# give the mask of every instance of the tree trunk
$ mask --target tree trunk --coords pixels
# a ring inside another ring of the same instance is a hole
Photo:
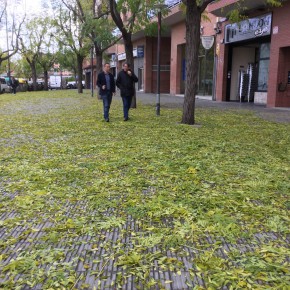
[[[96,62],[96,77],[98,77],[98,75],[102,70],[103,54],[103,52],[99,50],[98,46],[96,44],[95,46]],[[101,97],[98,92],[98,89],[97,92],[98,99],[101,99]]]
[[[200,40],[200,31],[201,11],[197,6],[196,1],[187,1],[186,18],[186,84],[183,109],[182,123],[192,125],[195,123],[195,99],[198,88],[198,73],[199,69],[198,64],[198,59]]]
[[[126,61],[129,65],[130,63],[130,68],[134,73],[134,62],[133,49],[133,45],[131,37],[131,33],[128,33],[125,38],[123,36],[125,49],[126,57]],[[135,90],[131,105],[131,108],[136,108],[136,92]]]
[[[103,52],[101,52],[98,50],[96,50],[96,74],[98,75],[102,70],[103,54]]]
[[[33,86],[33,90],[36,91],[37,91],[37,77],[36,68],[36,64],[34,62],[30,63],[30,65],[32,74]]]
[[[82,82],[82,74],[83,76],[82,72],[83,58],[80,54],[77,54],[77,72],[78,88],[78,93],[83,93]]]
[[[47,91],[48,91],[48,71],[46,70],[44,70],[44,90]]]

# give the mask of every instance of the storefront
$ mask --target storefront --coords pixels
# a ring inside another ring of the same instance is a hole
[[[268,79],[270,56],[271,33],[272,13],[267,14],[248,19],[239,23],[229,24],[225,25],[225,45],[228,45],[228,56],[227,79],[226,101],[252,102],[266,104],[267,99]]]
[[[230,23],[225,17],[227,13],[236,7],[236,1],[229,1],[221,0],[209,6],[209,11],[220,18],[217,24],[220,30],[216,38],[216,82],[215,95],[217,101],[227,101],[250,102],[257,104],[263,104],[269,107],[290,107],[290,36],[289,32],[290,22],[290,1],[283,1],[282,7],[273,7],[265,1],[260,1],[259,5],[255,1],[245,0],[245,6],[249,7],[246,20],[236,23]]]

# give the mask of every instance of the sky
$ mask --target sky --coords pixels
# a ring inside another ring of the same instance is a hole
[[[14,15],[16,19],[21,20],[26,15],[27,20],[28,19],[35,16],[40,15],[42,10],[41,7],[42,0],[7,0],[8,4],[8,20],[12,20],[12,15]],[[3,51],[7,49],[7,37],[6,32],[5,17],[0,24],[0,47]]]

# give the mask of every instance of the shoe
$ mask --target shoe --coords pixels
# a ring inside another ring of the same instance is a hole
[[[128,121],[130,119],[128,118],[124,118],[124,121]]]
[[[108,118],[104,120],[106,121],[104,122],[109,122],[109,118]]]

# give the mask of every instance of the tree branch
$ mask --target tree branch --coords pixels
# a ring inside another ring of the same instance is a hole
[[[124,24],[121,17],[119,12],[117,10],[117,5],[115,0],[109,0],[111,15],[115,23],[121,32],[123,36],[128,34],[128,31],[125,29]]]

